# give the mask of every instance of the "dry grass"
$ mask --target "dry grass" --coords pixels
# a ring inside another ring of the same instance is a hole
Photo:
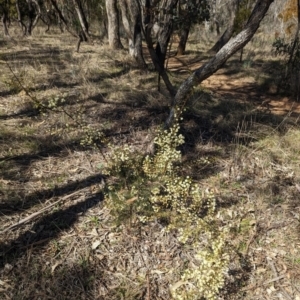
[[[190,258],[192,250],[179,244],[173,234],[164,232],[162,223],[147,224],[141,231],[126,225],[117,229],[112,224],[109,212],[103,203],[103,186],[105,178],[102,173],[105,162],[102,152],[108,157],[107,149],[100,143],[100,151],[80,142],[87,134],[79,124],[90,124],[93,131],[102,130],[113,145],[128,143],[138,151],[146,151],[154,131],[167,117],[169,100],[165,90],[157,92],[157,75],[153,72],[144,72],[134,69],[125,51],[113,51],[104,45],[82,45],[82,53],[74,53],[74,40],[67,35],[40,33],[36,36],[5,41],[1,49],[0,112],[0,147],[1,151],[0,174],[0,228],[4,230],[24,219],[24,223],[0,234],[0,299],[170,299],[169,287],[180,279],[180,273]],[[235,224],[236,231],[232,233],[232,242],[237,252],[231,263],[226,285],[219,299],[300,299],[300,195],[300,133],[297,114],[285,113],[285,117],[275,115],[261,104],[265,99],[280,100],[277,95],[267,94],[257,82],[269,84],[273,79],[266,70],[275,62],[250,49],[244,54],[254,62],[246,67],[237,63],[238,56],[231,59],[226,66],[196,91],[190,101],[183,125],[186,143],[182,149],[184,156],[184,167],[182,173],[193,177],[206,189],[214,191],[218,201],[218,208],[224,224]],[[170,60],[171,77],[177,84],[196,63],[197,53],[205,51],[196,44],[187,49],[191,52],[180,70],[176,69],[177,59]],[[53,110],[38,109],[48,105],[57,97],[56,104]],[[257,79],[257,73],[268,79],[263,82]],[[23,87],[18,84],[16,77],[21,81]]]

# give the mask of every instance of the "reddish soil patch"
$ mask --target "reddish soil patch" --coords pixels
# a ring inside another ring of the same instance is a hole
[[[276,88],[271,87],[267,90],[263,90],[252,76],[244,76],[238,72],[232,75],[227,75],[223,68],[207,79],[202,84],[203,86],[219,94],[228,96],[235,98],[239,101],[245,101],[253,103],[253,102],[260,108],[265,110],[266,109],[276,115],[284,115],[288,114],[291,116],[300,116],[300,103],[295,101],[292,97],[287,97],[276,95],[275,92]],[[204,62],[196,58],[191,58],[191,56],[172,56],[168,61],[168,69],[171,71],[175,71],[187,74],[199,68]]]

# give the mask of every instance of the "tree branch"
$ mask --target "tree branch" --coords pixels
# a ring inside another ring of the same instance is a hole
[[[179,88],[173,100],[172,108],[170,112],[169,116],[166,122],[166,126],[169,127],[172,123],[174,119],[175,106],[181,105],[186,99],[194,86],[199,85],[203,81],[209,77],[223,66],[226,61],[234,54],[248,43],[255,33],[268,10],[270,5],[275,0],[258,0],[247,23],[242,31],[238,35],[233,38],[218,51],[214,57],[213,57],[206,63],[196,70],[195,70],[193,74],[184,81]]]

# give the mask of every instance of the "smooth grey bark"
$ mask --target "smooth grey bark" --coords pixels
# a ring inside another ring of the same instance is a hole
[[[258,0],[247,23],[243,29],[238,35],[233,38],[216,53],[209,61],[193,72],[193,74],[184,81],[180,86],[173,100],[172,107],[168,118],[166,122],[166,126],[170,127],[174,120],[175,111],[176,107],[184,105],[184,103],[191,91],[194,86],[199,85],[203,81],[209,77],[223,66],[226,61],[234,54],[248,43],[253,36],[257,30],[261,22],[268,10],[271,4],[275,0]]]
[[[147,65],[145,61],[143,56],[142,45],[142,18],[140,8],[136,0],[119,0],[122,16],[122,20],[123,24],[128,40],[129,49],[129,53],[136,61],[139,67],[143,69],[147,68]]]
[[[119,29],[119,13],[117,7],[117,0],[106,0],[105,3],[106,3],[106,7],[108,22],[108,32],[109,46],[114,49],[122,49],[123,47],[121,43]]]

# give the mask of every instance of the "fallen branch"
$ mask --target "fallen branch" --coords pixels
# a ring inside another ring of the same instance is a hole
[[[0,230],[0,234],[3,234],[20,226],[21,225],[25,224],[34,219],[60,202],[69,198],[73,196],[79,192],[77,191],[64,197],[49,205],[43,208],[39,211],[34,213],[27,217],[8,227],[1,231]]]

